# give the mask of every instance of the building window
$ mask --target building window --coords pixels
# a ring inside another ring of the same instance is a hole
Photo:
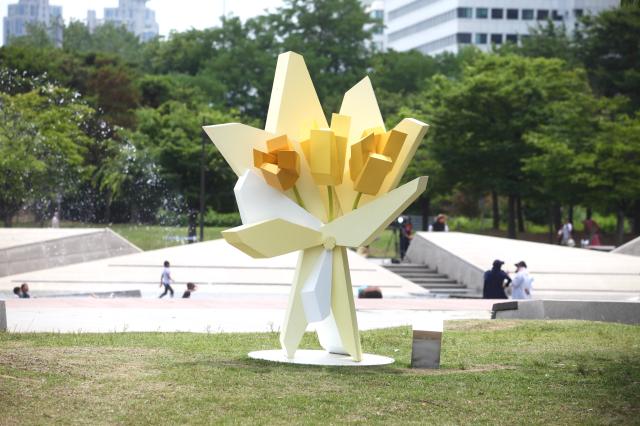
[[[517,20],[518,18],[518,9],[507,9],[507,19],[510,20]]]
[[[495,9],[491,9],[491,18],[494,19],[503,19],[503,9],[497,9],[493,8]]]
[[[502,40],[503,40],[502,34],[491,34],[491,38],[490,36],[491,42],[493,44],[502,44]]]
[[[476,18],[479,19],[487,19],[488,17],[488,8],[476,8]]]
[[[582,17],[584,13],[583,9],[574,9],[574,15],[577,19],[578,18]]]
[[[466,44],[470,44],[471,42],[471,33],[457,33],[457,35],[456,39],[457,43]]]
[[[475,36],[475,44],[487,44],[487,34],[485,33],[476,33]]]
[[[506,37],[506,42],[508,43],[512,43],[517,44],[518,40],[518,35],[516,34],[507,34]]]
[[[563,16],[557,11],[559,10],[553,10],[552,15],[552,19],[555,21],[561,21],[563,20]]]
[[[547,20],[549,17],[549,11],[545,9],[540,9],[538,10],[537,11],[537,20]]]
[[[457,17],[460,18],[472,18],[472,8],[466,7],[459,7],[457,10]]]
[[[533,20],[534,18],[534,10],[532,9],[523,9],[522,12],[522,19],[525,20]]]

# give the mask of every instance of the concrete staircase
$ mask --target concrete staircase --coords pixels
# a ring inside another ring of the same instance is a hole
[[[455,280],[448,277],[448,275],[439,273],[435,270],[430,268],[426,265],[403,263],[398,264],[392,264],[384,265],[387,269],[420,286],[428,290],[437,297],[475,297],[466,286],[459,283]]]

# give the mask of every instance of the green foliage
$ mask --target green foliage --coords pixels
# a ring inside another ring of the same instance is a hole
[[[204,219],[204,223],[208,226],[227,228],[238,226],[242,224],[239,213],[235,212],[229,213],[219,213],[212,209],[208,209],[206,213]]]
[[[99,26],[91,33],[83,23],[77,21],[73,21],[64,29],[63,44],[63,49],[68,52],[79,53],[83,54],[100,52],[104,54],[108,54],[117,56],[128,63],[137,64],[141,63],[142,59],[140,52],[142,45],[137,37],[123,26],[119,26],[109,22]]]
[[[84,124],[94,112],[91,108],[77,101],[71,93],[64,89],[53,86],[43,86],[41,89],[14,95],[0,93],[0,113],[2,125],[0,129],[0,197],[0,213],[6,225],[10,225],[12,216],[28,202],[43,204],[53,201],[56,195],[75,190],[74,181],[87,177],[92,171],[91,166],[84,161],[91,140],[84,131]]]
[[[594,89],[598,93],[608,97],[619,95],[627,96],[631,101],[632,111],[637,111],[640,107],[640,56],[638,52],[638,46],[640,42],[640,7],[629,6],[606,11],[596,16],[586,16],[583,20],[576,39],[578,56],[583,61]]]
[[[182,197],[190,210],[196,210],[199,198],[202,124],[218,124],[240,120],[232,113],[224,113],[206,108],[194,109],[180,102],[171,101],[163,103],[158,109],[142,108],[137,110],[138,130],[132,136],[142,146],[150,150],[161,169],[161,177]],[[205,154],[207,173],[206,177],[207,187],[216,189],[207,191],[208,201],[217,206],[230,205],[235,175],[227,166],[213,144],[206,140],[205,147]]]

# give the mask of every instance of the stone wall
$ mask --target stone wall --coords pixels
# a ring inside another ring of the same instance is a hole
[[[105,229],[95,232],[47,240],[29,244],[11,246],[0,249],[0,277],[78,263],[140,252],[141,250],[120,236],[109,229]]]

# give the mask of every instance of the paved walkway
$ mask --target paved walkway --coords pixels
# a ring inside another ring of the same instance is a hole
[[[239,297],[227,297],[199,300],[195,294],[193,299],[51,299],[7,300],[7,310],[8,330],[12,332],[107,332],[138,331],[143,332],[156,331],[207,332],[253,332],[280,331],[287,297],[274,295],[260,297],[243,295]],[[361,330],[407,325],[433,318],[452,319],[489,319],[491,307],[495,301],[487,300],[443,299],[357,299],[356,304],[359,326]]]

